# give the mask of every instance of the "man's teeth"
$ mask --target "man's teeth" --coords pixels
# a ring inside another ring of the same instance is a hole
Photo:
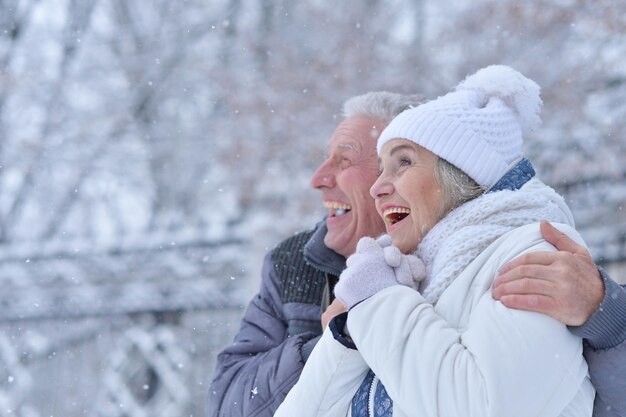
[[[351,205],[343,203],[338,202],[326,201],[328,202],[324,202],[324,207],[330,210],[331,210],[331,215],[338,216],[344,215],[346,213],[351,210]]]

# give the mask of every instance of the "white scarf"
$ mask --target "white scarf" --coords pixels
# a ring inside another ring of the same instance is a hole
[[[458,207],[441,220],[424,236],[415,253],[424,263],[426,268],[426,278],[420,283],[420,291],[429,303],[435,304],[441,295],[452,282],[477,256],[499,237],[516,228],[543,220],[568,224],[574,226],[572,214],[560,195],[537,179],[532,179],[516,192],[507,190],[485,194]]]

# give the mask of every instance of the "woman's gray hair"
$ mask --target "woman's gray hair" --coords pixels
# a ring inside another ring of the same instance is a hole
[[[459,168],[453,165],[444,159],[439,157],[436,163],[435,170],[435,179],[441,189],[442,195],[441,219],[451,211],[465,203],[483,194],[485,190]]]
[[[388,123],[395,117],[402,112],[412,107],[418,106],[426,101],[425,97],[419,94],[409,95],[405,95],[383,91],[371,92],[348,99],[343,106],[343,114],[344,118],[356,116],[364,116],[382,119]]]

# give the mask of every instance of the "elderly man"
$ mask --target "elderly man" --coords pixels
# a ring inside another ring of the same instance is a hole
[[[405,96],[379,91],[352,98],[344,104],[344,119],[335,130],[329,144],[329,155],[313,175],[311,185],[320,191],[329,215],[312,230],[288,238],[267,254],[263,266],[260,292],[250,303],[233,343],[220,353],[214,379],[209,390],[209,417],[271,416],[296,382],[307,359],[328,320],[344,308],[333,300],[332,290],[345,264],[345,259],[355,251],[356,245],[362,236],[379,236],[385,229],[368,191],[378,175],[378,164],[375,146],[379,134],[393,118],[408,107],[420,104],[424,99],[420,96]],[[587,251],[561,237],[547,225],[542,226],[548,240],[564,251],[523,257],[503,269],[494,287],[494,296],[510,307],[538,311],[553,316],[566,324],[583,326],[571,327],[572,331],[588,339],[586,354],[600,397],[596,402],[597,415],[609,415],[617,410],[626,413],[626,401],[623,397],[625,368],[618,376],[610,364],[626,363],[626,292],[602,273],[603,282]],[[592,289],[579,295],[575,290],[580,287]]]

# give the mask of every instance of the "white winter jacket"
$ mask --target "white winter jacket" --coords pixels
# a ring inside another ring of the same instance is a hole
[[[422,417],[449,416],[542,416],[591,416],[595,392],[588,377],[587,367],[582,355],[581,339],[572,335],[562,323],[541,314],[509,309],[491,297],[491,285],[502,265],[524,253],[542,250],[555,250],[541,236],[538,223],[516,229],[500,237],[469,264],[443,293],[435,306],[428,304],[419,292],[400,285],[387,288],[354,307],[349,313],[347,326],[359,351],[347,348],[335,340],[328,328],[311,355],[299,380],[275,415],[280,416],[350,416],[351,400],[370,368],[382,382],[393,402],[393,415]],[[584,244],[576,231],[567,225],[555,225],[579,243]]]

